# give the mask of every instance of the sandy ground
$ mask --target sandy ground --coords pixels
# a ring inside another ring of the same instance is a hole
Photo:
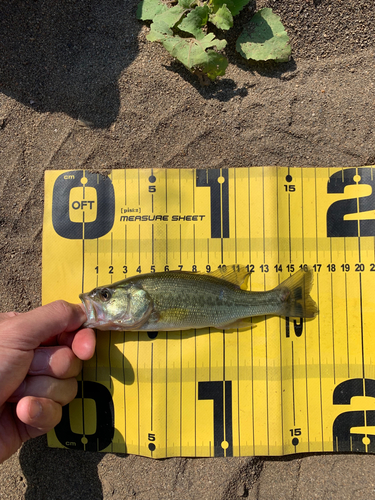
[[[33,1],[1,0],[0,7],[0,262],[1,310],[27,310],[41,303],[41,253],[43,198],[43,174],[46,169],[167,167],[198,168],[264,165],[341,167],[375,164],[375,82],[373,30],[374,0],[261,0],[256,7],[270,6],[281,15],[293,42],[293,60],[283,64],[247,64],[235,53],[234,44],[240,28],[233,34],[227,52],[230,62],[226,75],[211,86],[203,88],[158,45],[146,41],[147,28],[135,19],[137,0],[80,0],[37,0]],[[1,499],[175,499],[308,499],[312,498],[375,499],[375,456],[321,455],[279,458],[173,459],[157,461],[135,456],[107,455],[47,449],[45,437],[26,443],[19,453],[0,466],[0,495]],[[245,10],[238,21],[241,26],[251,13]]]

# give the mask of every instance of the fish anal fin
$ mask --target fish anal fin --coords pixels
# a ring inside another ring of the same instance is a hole
[[[243,319],[236,320],[236,321],[218,325],[214,325],[214,327],[220,330],[233,329],[251,329],[256,327],[257,325],[252,322],[251,318],[241,318]]]
[[[232,264],[234,265],[226,266],[224,265],[209,274],[215,277],[226,281],[238,286],[243,289],[248,289],[248,281],[250,273],[248,271],[246,267],[238,264]]]

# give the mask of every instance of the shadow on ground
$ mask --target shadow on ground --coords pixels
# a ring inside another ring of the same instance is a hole
[[[83,451],[74,451],[59,449],[52,449],[47,447],[47,438],[43,437],[29,441],[23,445],[19,457],[22,470],[27,480],[27,490],[25,496],[25,500],[35,500],[45,498],[71,500],[98,500],[103,498],[102,486],[97,471],[98,464],[103,459],[103,454],[97,453],[87,453]]]
[[[103,0],[93,2],[89,0],[56,2],[55,0],[47,0],[26,2],[19,0],[2,0],[0,6],[0,91],[40,112],[64,112],[76,119],[80,119],[96,128],[108,127],[117,117],[120,105],[120,97],[117,82],[119,75],[134,59],[138,52],[137,34],[141,26],[135,15],[137,0],[107,2]]]

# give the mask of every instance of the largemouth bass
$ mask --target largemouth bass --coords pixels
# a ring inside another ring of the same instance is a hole
[[[312,269],[300,270],[270,291],[255,292],[246,290],[249,274],[244,266],[234,265],[220,268],[212,273],[204,274],[181,271],[159,272],[140,275],[128,278],[110,285],[96,288],[90,292],[81,294],[80,298],[84,304],[87,316],[85,326],[105,330],[127,330],[170,331],[214,327],[219,329],[244,327],[251,317],[269,315],[306,318],[313,318],[317,313],[317,305],[309,295],[312,285]]]

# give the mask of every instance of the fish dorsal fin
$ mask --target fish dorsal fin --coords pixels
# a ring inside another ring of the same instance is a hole
[[[209,274],[212,276],[222,279],[231,283],[243,289],[248,289],[248,279],[250,274],[245,266],[236,264],[234,265],[226,266],[224,265]]]

